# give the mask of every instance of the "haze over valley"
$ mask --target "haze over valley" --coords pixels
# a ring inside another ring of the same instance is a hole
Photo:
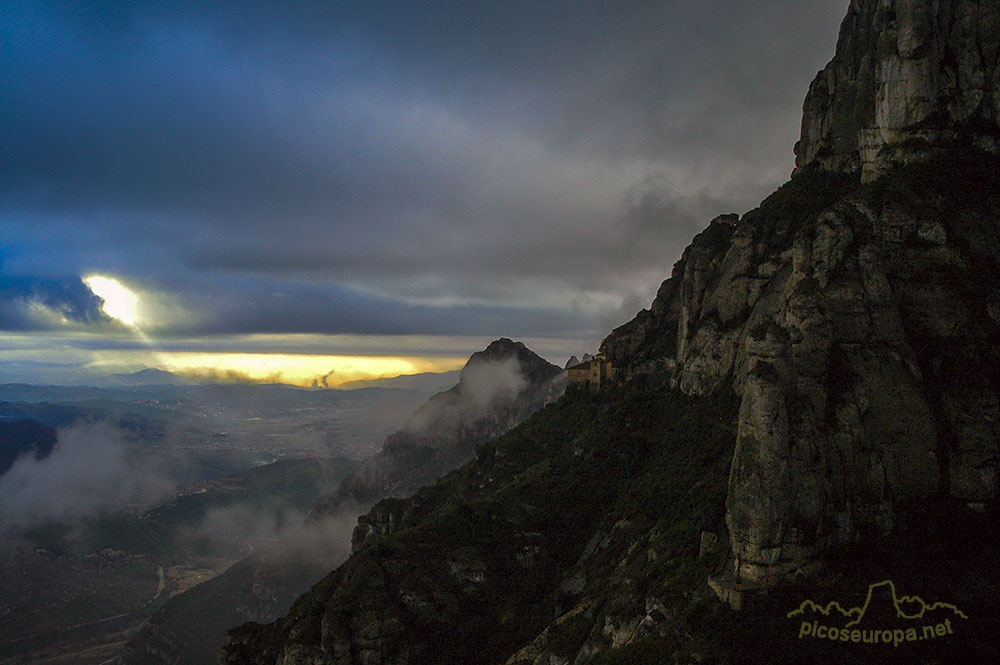
[[[381,497],[409,493],[469,458],[473,445],[514,426],[565,388],[565,373],[511,340],[500,340],[472,359],[464,371],[366,380],[342,390],[252,383],[200,384],[159,369],[106,377],[102,386],[0,385],[0,436],[5,464],[0,475],[0,549],[5,556],[0,578],[0,663],[92,663],[163,648],[163,622],[178,631],[177,614],[188,629],[203,631],[175,638],[196,648],[179,662],[213,662],[229,627],[246,620],[276,618],[305,589],[348,555],[358,517]],[[338,491],[349,500],[330,503]],[[135,634],[153,616],[152,628]]]
[[[240,384],[192,384],[178,376],[150,369],[136,374],[107,377],[102,387],[0,384],[0,435],[4,464],[0,469],[0,547],[4,561],[0,577],[0,662],[99,662],[118,652],[139,623],[174,594],[212,578],[246,555],[270,546],[297,529],[318,497],[335,489],[340,480],[380,448],[385,435],[403,426],[412,411],[436,391],[458,378],[452,373],[405,377],[408,388],[392,388],[393,380],[381,380],[382,387],[360,387],[354,390],[306,389],[284,385]],[[348,516],[325,536],[333,552],[346,553],[355,516]]]

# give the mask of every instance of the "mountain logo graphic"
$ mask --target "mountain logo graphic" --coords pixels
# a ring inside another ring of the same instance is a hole
[[[870,584],[864,602],[859,606],[846,608],[836,600],[823,605],[807,599],[795,609],[787,613],[788,618],[799,618],[801,622],[798,633],[800,639],[807,637],[854,643],[901,645],[905,643],[956,634],[951,620],[968,619],[967,615],[953,604],[939,601],[928,603],[920,597],[899,595],[892,580]]]
[[[843,626],[849,628],[861,623],[872,604],[873,597],[878,598],[887,592],[894,608],[896,618],[907,619],[923,619],[927,612],[942,609],[950,610],[957,616],[963,619],[969,618],[953,604],[941,602],[928,603],[918,596],[899,596],[892,580],[885,580],[870,585],[863,606],[846,609],[836,601],[831,601],[825,606],[821,606],[811,600],[806,600],[796,609],[786,615],[790,618],[804,614],[807,610],[829,616],[835,611],[845,618],[853,618]]]

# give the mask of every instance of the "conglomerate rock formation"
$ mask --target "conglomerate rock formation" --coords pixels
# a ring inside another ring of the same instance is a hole
[[[997,125],[1000,120],[1000,4],[984,0],[853,0],[841,29],[836,56],[811,84],[804,108],[801,139],[795,149],[798,169],[814,164],[833,171],[861,171],[865,181],[873,180],[893,165],[926,159],[960,138],[995,152],[1000,141]]]
[[[998,340],[1000,297],[996,289],[1000,210],[989,177],[1000,131],[1000,81],[996,76],[1000,45],[1000,4],[967,0],[854,0],[844,21],[835,58],[815,79],[806,98],[795,180],[771,202],[743,217],[721,216],[691,244],[649,309],[605,339],[602,351],[635,370],[669,368],[679,389],[697,396],[729,383],[742,398],[737,446],[730,481],[728,524],[740,578],[768,582],[795,569],[803,560],[835,543],[853,540],[865,528],[887,533],[895,524],[895,507],[939,492],[975,504],[997,498],[1000,428]],[[936,182],[918,182],[921,166],[949,164],[957,159],[970,177],[948,190]],[[783,195],[795,203],[783,210]]]

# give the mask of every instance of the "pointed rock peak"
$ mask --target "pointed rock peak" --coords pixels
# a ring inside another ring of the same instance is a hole
[[[853,0],[842,24],[835,57],[813,80],[804,104],[801,138],[795,148],[797,170],[813,165],[832,171],[860,171],[862,181],[871,182],[891,167],[932,158],[948,145],[957,143],[1000,154],[1000,3],[977,0]]]
[[[490,343],[484,350],[472,354],[461,373],[460,383],[467,381],[470,376],[470,369],[489,363],[503,363],[515,360],[520,371],[529,382],[546,379],[562,371],[559,367],[550,363],[536,354],[521,342],[512,340],[508,338],[500,338]]]
[[[491,355],[512,355],[529,349],[521,342],[512,340],[508,338],[499,338],[488,345],[485,350],[474,355],[482,354]]]

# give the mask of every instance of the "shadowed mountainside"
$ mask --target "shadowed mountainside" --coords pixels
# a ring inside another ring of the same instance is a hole
[[[365,462],[361,469],[347,477],[334,492],[318,501],[314,511],[316,515],[337,515],[347,512],[362,513],[377,501],[387,497],[404,497],[471,459],[475,445],[505,433],[562,393],[565,387],[565,372],[536,355],[522,343],[503,338],[493,342],[485,349],[472,355],[462,370],[455,386],[432,397],[411,415],[403,429],[389,436],[380,452]]]
[[[33,419],[25,419],[12,422],[0,422],[0,475],[6,473],[20,455],[30,454],[37,460],[43,459],[50,454],[56,442],[56,434],[55,430]]]
[[[142,513],[108,510],[67,522],[50,520],[16,528],[4,528],[0,540],[0,663],[100,662],[120,652],[125,636],[173,595],[213,575],[300,522],[317,495],[327,491],[358,464],[353,460],[305,459],[276,462],[186,488],[171,499]]]

